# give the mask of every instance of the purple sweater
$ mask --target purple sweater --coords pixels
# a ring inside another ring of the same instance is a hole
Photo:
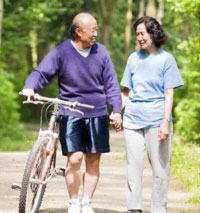
[[[36,90],[43,89],[55,75],[57,75],[59,84],[59,97],[64,100],[73,101],[77,101],[81,103],[94,105],[94,110],[81,110],[85,113],[83,116],[65,109],[61,105],[60,110],[60,114],[82,117],[93,117],[106,115],[108,114],[107,105],[108,103],[112,108],[114,113],[115,112],[121,113],[121,97],[119,85],[116,76],[114,68],[106,48],[102,45],[96,42],[92,47],[90,53],[86,58],[80,55],[72,45],[70,40],[66,40],[49,52],[36,69],[28,77],[25,84],[25,88],[30,88]]]

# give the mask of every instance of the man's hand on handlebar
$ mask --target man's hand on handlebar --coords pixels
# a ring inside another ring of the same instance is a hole
[[[34,94],[35,94],[33,89],[30,89],[26,88],[28,89],[23,89],[21,92],[24,97],[27,98],[28,101],[33,99]]]

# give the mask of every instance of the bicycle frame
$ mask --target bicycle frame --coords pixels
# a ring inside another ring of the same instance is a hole
[[[55,153],[57,141],[58,139],[58,134],[56,133],[55,132],[56,123],[58,115],[58,104],[55,104],[54,107],[53,111],[51,115],[49,124],[48,128],[49,129],[44,131],[40,130],[39,134],[39,138],[40,137],[45,139],[43,140],[47,142],[47,144],[43,144],[44,148],[45,146],[46,157],[42,170],[42,172],[38,180],[31,178],[30,177],[30,182],[33,183],[43,184],[47,184],[55,174],[57,172],[53,171],[52,174],[45,180],[46,177],[48,172],[51,165],[53,154]],[[33,168],[35,166],[34,164]]]
[[[49,131],[42,131],[39,137],[45,137],[45,141],[46,139],[48,140],[47,145],[43,144],[44,148],[45,146],[46,157],[45,161],[43,165],[42,171],[39,177],[39,179],[36,179],[30,178],[30,182],[32,183],[43,184],[47,184],[50,180],[55,174],[55,171],[53,171],[50,177],[49,177],[45,180],[46,177],[48,172],[51,165],[52,158],[54,153],[55,153],[56,146],[58,135],[54,133],[55,136],[49,134]],[[34,167],[36,165],[33,165],[33,169]]]

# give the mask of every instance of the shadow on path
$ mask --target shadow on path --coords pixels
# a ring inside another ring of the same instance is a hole
[[[44,209],[39,211],[39,213],[67,213],[67,208],[63,209],[54,208],[50,208],[48,209]],[[128,213],[128,211],[123,212],[121,211],[112,210],[106,209],[100,209],[94,208],[95,213]],[[184,212],[184,210],[180,213],[200,213],[197,209],[197,211],[193,210],[185,210]],[[179,210],[178,212],[179,209],[176,210],[175,207],[173,210],[169,210],[169,213],[173,213],[180,212]],[[149,211],[144,211],[144,213],[149,213]]]
[[[67,213],[67,209],[49,208],[51,209],[44,209],[39,211],[39,213]],[[104,209],[100,209],[94,208],[95,213],[128,213],[126,212],[122,212],[114,210]]]

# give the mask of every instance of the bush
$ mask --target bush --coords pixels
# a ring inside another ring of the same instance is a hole
[[[0,103],[0,138],[5,140],[5,138],[19,140],[25,137],[24,136],[23,132],[25,132],[25,130],[22,124],[20,124],[20,117],[18,112],[19,106],[18,102],[17,101],[18,94],[14,91],[14,86],[11,80],[12,79],[12,75],[0,69],[0,83],[1,81],[0,88],[0,98],[1,96]]]

